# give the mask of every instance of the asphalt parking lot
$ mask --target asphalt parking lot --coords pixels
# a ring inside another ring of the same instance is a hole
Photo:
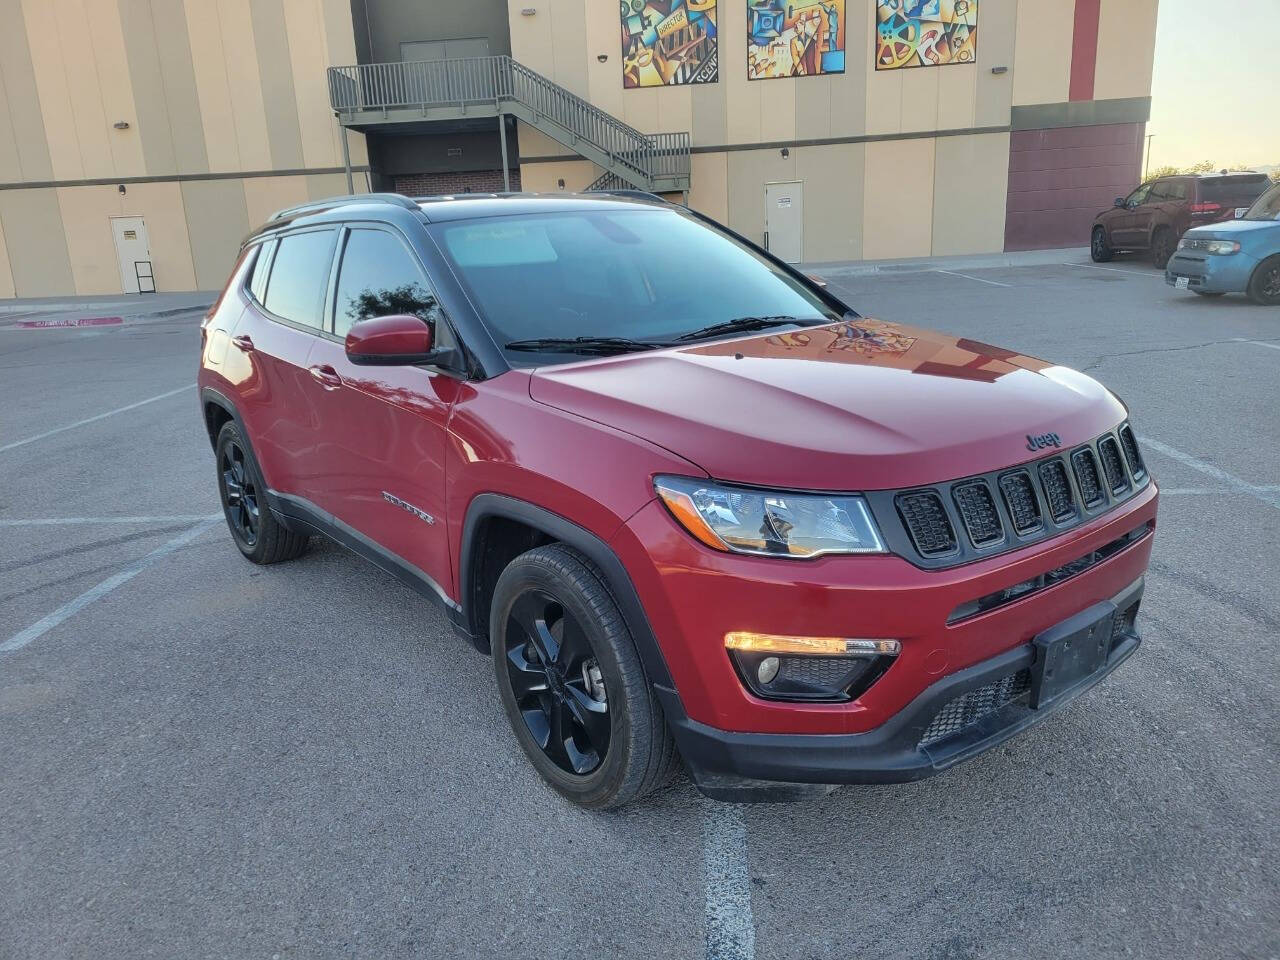
[[[1280,772],[1277,768],[1280,604],[1280,310],[1174,292],[1149,265],[1123,260],[872,274],[834,267],[824,275],[862,313],[941,329],[1086,369],[1127,401],[1164,499],[1140,625],[1146,642],[1131,663],[1049,723],[943,776],[910,786],[848,788],[800,805],[736,807],[705,802],[686,781],[644,804],[606,815],[574,809],[542,784],[519,750],[498,704],[488,661],[454,639],[439,614],[405,587],[337,547],[320,543],[297,562],[259,569],[241,560],[219,518],[211,451],[194,400],[198,311],[131,317],[107,326],[23,328],[0,314],[0,864],[0,957],[493,957],[1268,958],[1280,956]],[[76,318],[87,304],[40,316]]]

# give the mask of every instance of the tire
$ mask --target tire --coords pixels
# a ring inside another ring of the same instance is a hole
[[[562,795],[581,806],[594,809],[615,808],[637,800],[669,783],[679,767],[679,757],[662,711],[641,664],[627,625],[601,574],[582,554],[562,544],[549,544],[516,557],[499,576],[492,600],[489,635],[500,700],[523,751],[544,779]]]
[[[1172,256],[1177,242],[1172,231],[1168,228],[1163,227],[1156,230],[1151,242],[1150,255],[1152,264],[1158,269],[1163,270]]]
[[[1220,291],[1206,291],[1193,289],[1192,292],[1202,297],[1213,298],[1224,296],[1224,292]]]
[[[266,486],[239,425],[234,421],[229,421],[220,429],[215,446],[218,488],[228,528],[237,547],[246,558],[257,564],[270,564],[294,559],[305,551],[310,537],[284,529],[261,499]]]
[[[1096,226],[1092,232],[1090,249],[1091,259],[1095,262],[1108,262],[1112,259],[1114,251],[1107,241],[1105,230],[1102,226]]]
[[[1280,254],[1264,259],[1255,269],[1248,284],[1247,293],[1252,302],[1262,305],[1280,305]]]

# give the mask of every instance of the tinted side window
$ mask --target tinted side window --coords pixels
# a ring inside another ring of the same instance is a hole
[[[420,267],[400,240],[386,231],[369,229],[353,229],[348,236],[339,272],[334,327],[334,333],[343,338],[352,325],[359,320],[395,314],[415,314],[433,328],[433,334],[440,348],[452,346],[447,324],[437,323],[441,312]]]
[[[1144,184],[1132,192],[1126,200],[1126,204],[1130,206],[1135,206],[1146,202],[1148,195],[1151,190],[1151,184]]]
[[[252,297],[259,303],[263,302],[266,288],[268,271],[270,264],[270,258],[275,246],[275,241],[268,241],[259,245],[249,286]]]
[[[269,311],[286,320],[319,329],[322,323],[322,300],[329,276],[336,231],[326,230],[294,234],[283,237],[279,242],[272,265],[264,304]]]

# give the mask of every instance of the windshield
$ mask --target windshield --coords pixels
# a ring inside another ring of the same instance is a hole
[[[1267,221],[1273,221],[1280,220],[1280,184],[1277,184],[1259,198],[1247,212],[1243,218],[1244,220]]]
[[[623,338],[629,341],[671,342],[696,331],[708,336],[733,334],[735,330],[707,331],[709,326],[752,318],[766,318],[769,325],[792,317],[803,323],[835,321],[844,316],[802,283],[732,238],[672,209],[643,207],[632,210],[580,211],[522,215],[437,224],[431,230],[500,346],[519,345],[503,351],[514,366],[573,361],[584,351],[581,344],[567,344],[562,348],[528,342],[548,339]]]

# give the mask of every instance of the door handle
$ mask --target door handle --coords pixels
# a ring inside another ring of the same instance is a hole
[[[308,368],[311,376],[319,382],[328,390],[339,389],[342,385],[342,380],[340,376],[332,366],[326,365],[319,365]]]
[[[254,351],[254,345],[250,336],[246,335],[240,335],[232,338],[232,343],[243,352],[250,353]]]

